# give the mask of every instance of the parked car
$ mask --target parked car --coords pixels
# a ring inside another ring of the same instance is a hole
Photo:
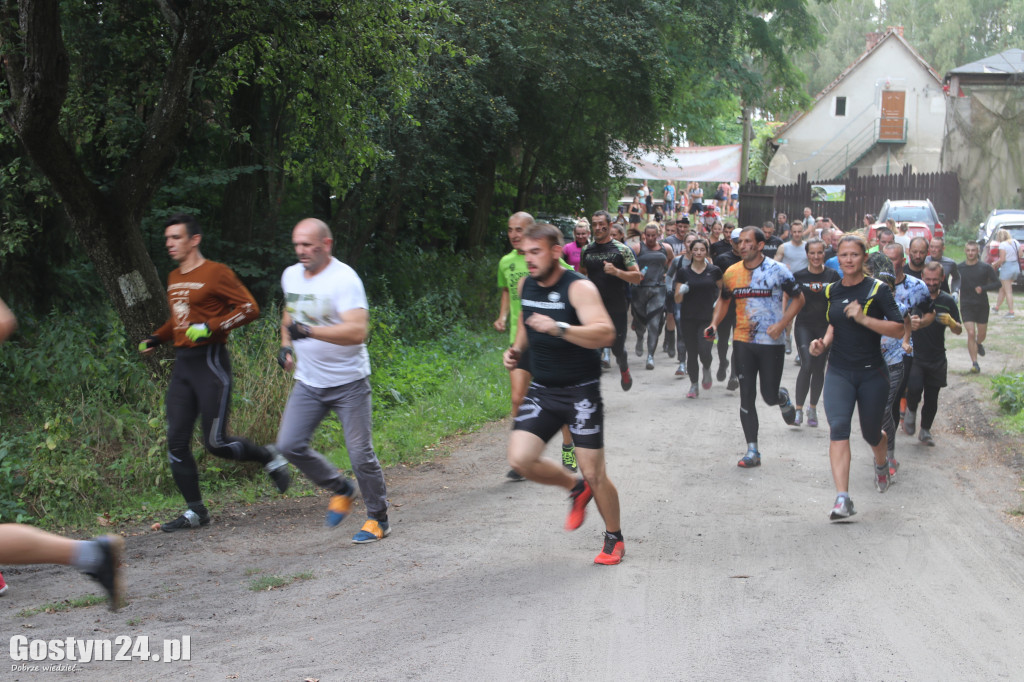
[[[995,232],[1000,229],[1007,229],[1016,240],[1022,241],[1024,232],[1024,210],[1016,209],[994,209],[985,222],[979,225],[977,240],[982,244],[990,242]]]
[[[929,241],[932,239],[933,234],[928,225],[922,222],[907,222],[908,228],[908,236],[912,239],[916,237],[922,237]],[[876,239],[876,233],[878,229],[886,226],[884,222],[880,223],[876,222],[869,227],[869,231],[867,237],[869,241]],[[901,223],[907,221],[898,221],[897,226]]]
[[[898,224],[903,222],[924,224],[930,231],[929,236],[942,237],[944,233],[942,222],[944,216],[939,214],[930,200],[886,200],[877,216],[877,224],[884,226],[888,219],[892,219]]]

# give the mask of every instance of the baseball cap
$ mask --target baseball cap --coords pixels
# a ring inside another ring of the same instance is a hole
[[[742,231],[741,229],[737,227],[732,230],[731,234],[730,239],[734,241],[739,239],[740,235]]]

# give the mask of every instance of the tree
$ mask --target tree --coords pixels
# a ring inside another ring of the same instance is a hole
[[[372,117],[387,114],[385,109],[364,96],[365,85],[386,77],[399,104],[417,78],[414,67],[434,41],[420,30],[424,19],[440,11],[432,0],[381,3],[358,0],[342,3],[314,0],[273,1],[239,0],[220,2],[160,0],[153,4],[122,0],[101,3],[59,3],[55,0],[3,0],[0,39],[7,104],[3,112],[6,124],[60,199],[72,228],[132,339],[148,334],[168,317],[163,288],[141,236],[140,223],[188,142],[217,133],[218,125],[243,138],[251,128],[246,120],[225,121],[220,112],[233,110],[224,104],[237,91],[236,112],[246,101],[241,82],[259,85],[277,94],[278,167],[291,174],[311,173],[317,168],[337,184],[350,183],[378,152],[368,133]]]

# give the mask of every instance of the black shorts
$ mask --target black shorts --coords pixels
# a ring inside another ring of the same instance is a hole
[[[936,362],[923,361],[919,356],[915,356],[911,365],[910,371],[909,384],[913,385],[922,386],[925,388],[942,388],[947,386],[947,378],[948,364],[946,359],[944,358]]]
[[[980,304],[961,304],[960,309],[963,322],[972,322],[980,324],[988,324],[990,308],[987,302]]]
[[[513,430],[522,430],[536,435],[546,443],[560,430],[563,424],[568,424],[575,446],[586,449],[603,449],[603,404],[600,392],[600,379],[567,387],[546,387],[533,382],[513,421]]]

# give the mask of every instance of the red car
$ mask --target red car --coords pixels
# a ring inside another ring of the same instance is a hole
[[[929,241],[932,239],[932,232],[927,225],[921,222],[908,222],[908,230],[907,235],[912,239],[916,237],[923,237]],[[887,226],[883,223],[875,223],[870,226],[868,237],[869,242],[876,239],[877,230]],[[900,234],[897,230],[896,235]]]

